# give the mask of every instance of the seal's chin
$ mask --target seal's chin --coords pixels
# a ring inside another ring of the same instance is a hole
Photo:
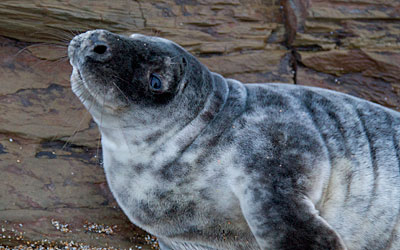
[[[84,98],[84,96],[82,96],[85,91],[87,91],[85,86],[84,81],[81,75],[79,70],[75,67],[73,67],[73,69],[70,80],[71,80],[71,84],[72,90],[73,91],[75,95],[77,95],[82,102],[86,101],[87,98]]]

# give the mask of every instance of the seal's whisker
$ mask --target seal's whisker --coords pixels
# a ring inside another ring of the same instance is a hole
[[[92,98],[94,97],[89,94],[91,93],[87,93],[83,92],[83,93],[77,95],[80,100],[85,100],[86,102],[87,98],[91,97]]]
[[[33,68],[37,66],[45,63],[52,62],[56,61],[61,58],[64,58],[64,56],[61,57],[56,59],[57,60],[50,60],[45,58],[41,58],[34,55],[35,57],[38,61],[30,66]],[[30,49],[26,47],[20,50],[14,55],[12,60],[14,60],[15,61],[16,59],[22,52],[27,51],[31,54],[33,53],[28,50]]]
[[[68,146],[70,144],[72,144],[75,134],[78,132],[82,124],[83,120],[84,120],[87,118],[88,114],[88,112],[83,109],[80,116],[84,115],[83,116],[78,124],[73,131],[74,132],[70,135],[66,135],[64,136],[59,133],[58,133],[53,136],[52,137],[50,141],[60,140],[62,141],[63,139],[61,138],[67,137],[61,149],[61,150],[65,150]]]
[[[60,32],[56,33],[53,33],[52,35],[57,38],[61,40],[59,41],[64,41],[66,42],[72,39],[74,37],[69,34],[70,33],[64,32],[62,33]]]
[[[79,100],[85,100],[89,98],[90,98],[90,94],[81,90],[84,90],[84,87],[80,85],[75,88],[76,93],[80,93],[75,95],[79,98],[81,99]],[[62,136],[58,133],[55,134],[55,135],[51,137],[50,141],[54,141],[59,139],[65,136]],[[82,114],[85,113],[86,115],[86,117],[84,115],[82,119],[83,120],[87,119],[86,118],[88,114],[89,113],[84,110],[86,109],[83,109]],[[74,133],[79,130],[80,124],[83,122],[81,121],[78,126],[74,129]],[[62,148],[65,148],[66,145],[62,145],[65,146]]]
[[[116,88],[123,96],[126,100],[128,104],[132,103],[132,102],[120,88],[114,81],[111,81],[111,82]],[[124,82],[128,83],[129,82],[125,80],[115,74],[112,74],[112,76],[113,76]],[[102,76],[100,76],[103,80],[104,81],[106,82],[106,78],[105,80]]]
[[[82,100],[86,100],[90,98],[92,98],[92,99],[86,113],[84,115],[80,120],[73,133],[69,137],[66,141],[62,148],[62,150],[66,150],[64,149],[69,145],[67,144],[72,144],[73,141],[81,126],[84,120],[86,120],[86,119],[90,113],[90,111],[93,106],[95,102],[94,101],[98,94],[98,92],[93,95],[87,94],[89,95],[88,98],[80,99]],[[85,93],[80,93],[82,94],[77,97],[81,98]]]
[[[132,103],[132,100],[128,98],[124,92],[123,94],[123,91],[119,88],[117,84],[115,84],[112,80],[111,82],[124,97],[127,100],[128,104]],[[111,75],[126,83],[130,83],[129,82],[125,80],[114,74]],[[142,112],[146,112],[144,113],[148,114],[150,113],[146,110],[142,110]],[[105,80],[101,75],[100,77],[105,81]]]
[[[72,38],[85,32],[85,31],[76,30],[68,29],[69,33],[73,36]]]
[[[179,57],[180,58],[183,56],[177,55],[170,58],[172,60]]]
[[[129,135],[127,135],[124,131],[122,123],[121,125],[121,120],[118,119],[117,122],[119,126],[118,130],[120,131],[123,136],[122,135],[123,140],[125,143],[127,147],[130,154],[133,155],[133,152],[129,142],[127,138],[130,138]]]
[[[56,63],[65,62],[69,60],[68,56],[64,56],[59,58],[52,62]]]
[[[38,66],[40,66],[46,63],[52,62],[54,61],[50,61],[45,59],[40,59],[39,57],[39,60],[35,63],[32,65],[30,66],[33,68],[34,68]]]
[[[55,32],[51,34],[50,34],[47,32],[37,31],[30,34],[33,36],[42,35],[41,38],[51,38],[54,42],[58,42],[63,44],[67,44],[68,45],[72,37],[61,36]]]
[[[62,57],[57,59],[53,61],[51,61],[52,65],[53,63],[55,67],[57,67],[61,64],[66,62],[70,59],[66,56],[64,56]]]
[[[68,42],[76,35],[72,33],[70,29],[66,29],[64,30],[57,30],[53,35],[63,41],[67,42],[68,40]]]
[[[29,48],[41,45],[39,44],[32,44],[27,46],[26,46],[23,48],[22,48],[16,53],[15,54],[13,57],[13,60],[22,53],[26,51],[29,53],[31,53],[29,50]]]
[[[103,117],[104,106],[105,104],[106,94],[106,90],[104,87],[103,100],[101,109],[100,118],[100,123],[99,127],[103,126],[102,125]],[[101,133],[100,135],[100,140],[98,140],[98,143],[96,149],[96,155],[99,160],[99,157],[98,156],[101,137]],[[100,159],[99,161],[99,166],[100,164]]]
[[[18,51],[15,55],[16,56],[25,51],[26,50],[27,50],[31,53],[29,50],[31,48],[43,46],[50,46],[55,47],[55,49],[61,48],[65,49],[69,46],[65,45],[50,43],[37,43],[35,44],[31,44],[26,46]]]
[[[116,74],[112,74],[112,76],[117,78],[122,81],[129,84],[130,82],[122,78]]]
[[[131,103],[131,100],[126,96],[127,95],[123,93],[123,92],[114,81],[111,81],[111,82],[117,89],[124,97],[127,101],[129,103]]]
[[[130,102],[130,100],[129,99],[117,85],[111,80],[110,82],[114,85],[117,89],[124,97],[126,99],[129,104]],[[105,82],[108,82],[107,79],[106,80],[103,76],[99,75],[98,77],[102,79],[104,83]],[[112,74],[112,76],[113,76],[120,79],[120,80],[124,80],[120,78],[116,75]],[[104,93],[104,97],[105,95],[107,93]]]

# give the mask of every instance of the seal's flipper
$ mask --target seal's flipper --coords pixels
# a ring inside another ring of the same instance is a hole
[[[338,233],[320,216],[309,198],[303,196],[301,197],[277,195],[260,195],[262,191],[258,190],[253,190],[253,192],[247,192],[251,197],[252,203],[248,203],[241,201],[242,210],[250,228],[254,235],[261,249],[314,250],[343,250],[347,249]],[[257,195],[260,199],[254,200]]]

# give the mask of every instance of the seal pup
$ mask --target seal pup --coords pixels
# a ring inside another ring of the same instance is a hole
[[[105,174],[110,188],[120,206],[133,223],[158,237],[161,249],[233,250],[278,249],[400,249],[399,233],[400,187],[399,163],[400,121],[399,113],[373,103],[344,94],[324,89],[286,84],[243,84],[210,71],[193,56],[173,42],[160,38],[135,34],[129,37],[117,35],[104,30],[93,30],[77,36],[70,42],[68,52],[73,69],[71,79],[72,89],[89,111],[98,125],[101,133]]]

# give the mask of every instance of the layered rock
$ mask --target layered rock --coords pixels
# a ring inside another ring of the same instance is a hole
[[[70,67],[66,58],[66,44],[74,35],[89,29],[102,28],[122,34],[139,33],[161,36],[179,43],[195,55],[212,70],[244,82],[283,82],[324,87],[352,94],[397,109],[400,105],[400,28],[399,3],[395,0],[353,0],[349,1],[331,0],[284,0],[246,1],[242,0],[108,1],[5,0],[0,2],[0,83],[0,174],[0,245],[15,245],[21,242],[34,241],[75,242],[91,246],[152,249],[156,247],[150,237],[130,223],[117,205],[107,187],[101,164],[98,131],[90,116],[71,91],[69,83]]]
[[[297,56],[296,73],[296,84],[310,85],[333,89],[364,98],[395,109],[399,109],[400,41],[400,3],[394,0],[384,1],[354,0],[345,2],[337,0],[332,1],[318,0],[301,1],[297,0],[286,1],[288,36],[289,44]]]

